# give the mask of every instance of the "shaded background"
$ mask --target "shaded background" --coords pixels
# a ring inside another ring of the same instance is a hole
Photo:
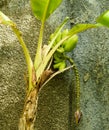
[[[73,82],[72,73],[67,72],[56,77],[43,88],[39,96],[38,113],[36,123],[37,130],[109,130],[109,78],[108,80],[109,74],[109,30],[105,28],[101,28],[99,29],[92,29],[80,34],[79,35],[79,41],[77,46],[74,51],[70,54],[77,64],[80,75],[81,85],[81,110],[83,114],[82,118],[78,126],[75,125],[74,117],[75,105],[75,92],[74,94],[75,87],[72,87]],[[17,130],[18,126],[19,118],[22,112],[25,94],[26,87],[25,75],[26,77],[26,65],[22,49],[13,33],[10,28],[0,25],[0,130]],[[96,0],[63,0],[63,2],[61,5],[46,22],[44,42],[46,42],[50,34],[63,20],[66,16],[70,16],[70,23],[66,26],[69,28],[77,23],[94,23],[96,17],[109,8],[109,1],[105,0],[100,1]],[[40,22],[36,20],[31,12],[30,6],[28,0],[0,0],[0,9],[14,21],[16,22],[19,28],[23,33],[24,38],[30,51],[32,57],[34,60],[34,55],[36,50],[36,46],[38,34],[40,26]]]

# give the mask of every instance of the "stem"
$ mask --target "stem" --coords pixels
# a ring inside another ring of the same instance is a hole
[[[66,71],[69,70],[69,69],[75,67],[72,65],[70,66],[65,68],[65,69],[58,71],[57,71],[50,76],[50,78],[49,78],[42,84],[41,89],[52,79],[57,75]]]
[[[72,65],[73,63],[73,67],[76,78],[76,109],[79,110],[80,110],[80,78],[78,70],[73,60],[70,58],[66,56],[65,57]]]
[[[41,50],[42,52],[42,42],[44,29],[44,20],[41,25],[41,27],[39,37],[37,50],[34,63],[35,71],[37,69],[42,60],[41,54],[42,54]]]
[[[35,71],[37,69],[42,61],[42,55],[41,57],[42,51],[42,42],[44,29],[44,25],[46,18],[46,16],[49,5],[50,0],[48,0],[47,3],[47,4],[44,11],[43,17],[41,21],[42,21],[40,32],[38,44],[37,50],[34,63]]]
[[[38,91],[35,87],[27,96],[26,101],[25,99],[24,111],[23,109],[22,117],[20,119],[19,126],[19,130],[34,130],[34,124],[36,119],[37,111],[38,96],[38,93],[39,89]]]
[[[27,48],[25,43],[22,37],[22,35],[20,31],[18,30],[16,26],[11,26],[12,29],[16,35],[23,49],[26,61],[28,69],[29,79],[29,91],[33,88],[32,81],[32,75],[33,63],[30,56],[29,51]]]

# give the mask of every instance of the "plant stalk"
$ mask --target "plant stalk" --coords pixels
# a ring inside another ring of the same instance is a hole
[[[34,88],[27,96],[27,98],[26,98],[23,112],[22,117],[20,119],[19,126],[19,130],[34,130],[34,125],[36,117],[37,112],[37,108],[38,96],[38,89]]]
[[[42,60],[42,42],[43,38],[44,26],[44,22],[42,22],[40,30],[39,38],[38,43],[36,54],[34,64],[35,70],[38,68]]]
[[[11,27],[13,31],[16,35],[23,49],[26,61],[28,69],[29,79],[29,91],[33,88],[32,79],[33,67],[33,63],[30,56],[29,51],[27,48],[25,43],[22,37],[22,35],[20,31],[18,30],[16,26],[11,26]]]
[[[76,95],[76,109],[79,110],[80,110],[80,78],[78,70],[73,60],[73,59],[70,58],[66,56],[64,57],[73,65],[73,69],[76,77],[76,93],[75,91]]]

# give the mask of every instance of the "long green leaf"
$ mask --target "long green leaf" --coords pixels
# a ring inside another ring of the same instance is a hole
[[[89,29],[99,27],[95,24],[79,24],[75,25],[69,32],[68,35],[73,35],[84,31]]]
[[[27,48],[25,43],[22,37],[22,35],[20,31],[18,29],[15,23],[12,21],[4,14],[0,11],[0,23],[6,25],[10,26],[11,27],[13,31],[16,35],[21,45],[24,52],[25,57],[27,64],[29,76],[29,92],[31,90],[33,86],[32,81],[32,75],[33,67],[33,63],[30,56],[28,48]]]
[[[59,6],[62,1],[63,0],[31,0],[31,7],[33,11],[33,12],[36,17],[37,18],[42,21],[43,21],[44,18],[44,21],[52,14],[55,9]]]

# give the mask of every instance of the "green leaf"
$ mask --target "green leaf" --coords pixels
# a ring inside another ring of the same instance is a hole
[[[44,56],[46,56],[53,45],[56,39],[59,35],[62,29],[68,21],[69,19],[67,16],[58,28],[57,28],[53,34],[53,37],[48,46],[48,48],[47,48]]]
[[[32,80],[33,72],[33,63],[30,56],[28,48],[27,48],[25,43],[22,37],[22,34],[21,33],[14,22],[9,19],[6,15],[1,12],[0,13],[0,23],[2,24],[9,25],[12,29],[13,31],[16,35],[21,45],[24,52],[25,57],[27,64],[29,76],[29,92],[33,87],[33,80],[32,82],[33,78]]]
[[[47,47],[45,53],[44,51],[43,61],[52,47],[53,43],[54,45],[55,40],[58,36],[65,24],[68,22],[69,18],[67,16],[58,28],[57,28],[53,35],[54,35],[51,41]],[[36,72],[37,78],[40,77],[41,74],[44,70],[46,66],[42,65],[40,65],[41,67],[40,66]],[[36,64],[35,63],[34,65],[36,70],[36,65],[37,63],[38,64],[39,59],[38,61],[37,59],[39,58],[37,56],[35,59],[36,62],[35,62]],[[40,68],[42,67],[41,71],[38,71],[39,69]]]
[[[53,49],[54,51],[53,51],[49,54],[49,57],[48,54],[55,40],[58,36],[64,26],[67,22],[70,19],[67,17],[65,18],[65,20],[61,23],[61,25],[56,29],[56,31],[54,32],[54,36],[47,48],[45,53],[44,53],[43,61],[42,61],[42,64],[40,64],[39,68],[37,69],[37,71],[36,71],[37,80],[41,75],[45,68],[46,68],[46,66],[53,54],[56,50],[62,44],[63,41],[61,40],[61,42],[58,44],[58,46],[57,46]],[[66,38],[65,38],[66,39]],[[59,44],[60,44],[60,45]],[[36,60],[37,61],[37,60]],[[46,63],[45,63],[46,62]]]
[[[68,35],[73,35],[84,31],[89,29],[99,27],[95,24],[79,24],[75,25],[69,32]]]
[[[19,43],[20,43],[24,53],[26,62],[27,63],[29,78],[29,85],[28,92],[30,92],[34,86],[33,83],[34,85],[33,81],[34,82],[32,78],[33,76],[33,69],[34,69],[32,60],[30,56],[28,48],[27,48],[25,43],[22,37],[22,35],[20,31],[18,30],[17,26],[11,26],[11,27],[13,31],[16,35],[19,41]]]
[[[53,12],[60,4],[62,1],[63,0],[31,0],[31,7],[36,18],[37,18],[42,21],[44,20],[45,21]]]
[[[13,26],[15,25],[14,22],[13,22],[4,14],[0,11],[0,24],[3,24]]]
[[[109,27],[109,10],[106,11],[101,15],[98,17],[96,21],[101,24],[107,27]]]
[[[50,51],[44,59],[42,63],[39,67],[36,72],[37,78],[38,79],[46,67],[48,63],[52,57],[55,52],[64,41],[71,37],[72,36],[66,36],[66,37],[59,41]]]
[[[35,69],[37,69],[41,62],[42,62],[42,57],[41,55],[42,51],[41,53],[42,49],[42,43],[43,39],[44,25],[45,21],[50,15],[51,14],[52,14],[55,9],[59,6],[62,0],[31,0],[31,5],[33,12],[36,17],[37,18],[42,21],[40,32],[39,39],[38,41],[36,54],[34,64]]]
[[[50,59],[58,48],[59,48],[59,46],[63,44],[63,42],[70,38],[75,34],[79,33],[88,29],[97,27],[99,27],[95,25],[97,24],[78,24],[74,26],[63,39],[58,42],[50,51],[44,59],[44,60],[40,66],[39,67],[37,71],[36,72],[37,77],[38,79],[47,65],[47,63],[48,63]]]

